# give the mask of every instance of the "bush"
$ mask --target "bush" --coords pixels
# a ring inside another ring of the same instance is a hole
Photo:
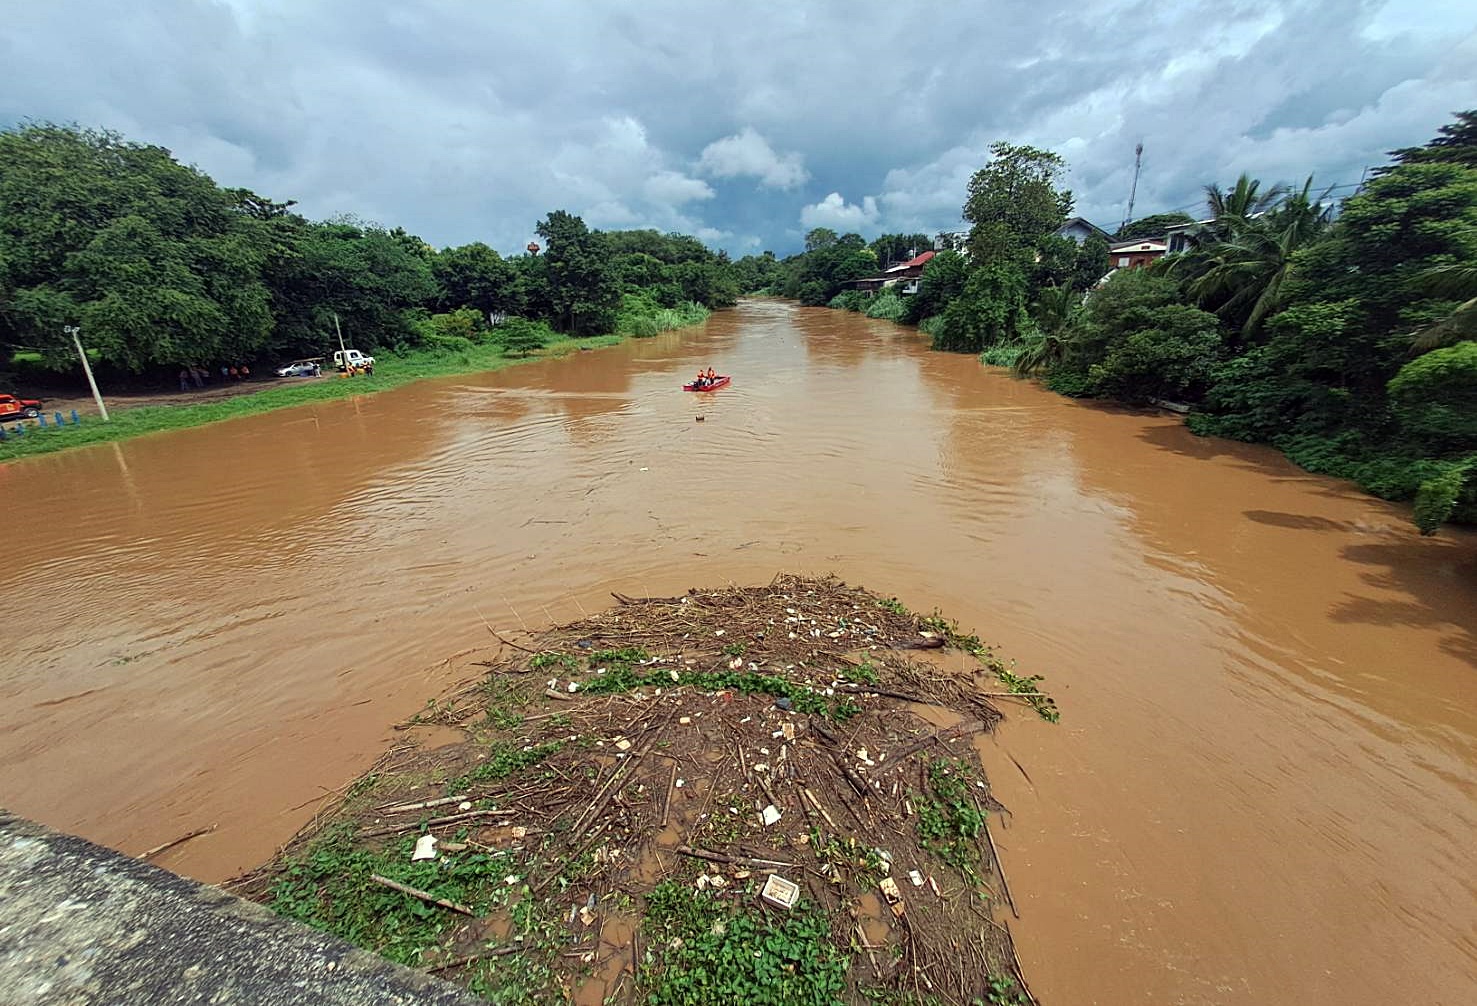
[[[869,318],[898,322],[902,319],[906,306],[902,298],[895,292],[889,289],[881,292],[871,298],[865,309],[865,315]]]
[[[678,303],[675,307],[662,307],[648,290],[624,295],[617,323],[617,331],[638,338],[653,337],[661,332],[702,323],[711,315],[710,309],[699,303],[691,301]]]
[[[1457,450],[1477,446],[1477,342],[1467,341],[1450,347],[1433,350],[1404,365],[1387,386],[1392,409],[1408,433],[1439,451]]]
[[[1026,310],[1026,280],[1020,269],[1013,262],[1001,261],[979,267],[970,276],[961,295],[950,303],[943,313],[940,327],[933,340],[933,348],[939,350],[978,353],[990,346],[1017,341],[1028,318]]]
[[[661,331],[654,318],[647,316],[641,316],[622,322],[623,330],[635,338],[649,338],[658,335]]]
[[[835,309],[859,312],[866,310],[867,302],[871,299],[869,295],[859,290],[848,290],[834,296],[827,306]]]
[[[437,336],[458,339],[468,343],[482,341],[485,329],[481,312],[471,308],[462,308],[453,312],[433,315],[429,320]]]
[[[1008,344],[1001,344],[987,348],[980,354],[980,362],[984,365],[1009,368],[1015,367],[1017,361],[1024,348],[1024,343],[1010,343]]]
[[[1102,361],[1091,365],[1088,371],[1092,393],[1130,402],[1144,402],[1155,398],[1176,399],[1198,399],[1208,384],[1221,351],[1221,338],[1218,321],[1214,315],[1186,305],[1168,305],[1157,310],[1152,319],[1142,319],[1139,323],[1151,323],[1152,327],[1135,329],[1108,341],[1108,351]]]
[[[918,324],[918,328],[921,333],[927,335],[936,340],[943,326],[943,318],[939,315],[934,315],[924,319]]]
[[[555,334],[546,323],[530,321],[523,318],[513,317],[507,319],[496,328],[497,341],[501,343],[507,356],[526,356],[538,349],[542,348],[555,338]]]

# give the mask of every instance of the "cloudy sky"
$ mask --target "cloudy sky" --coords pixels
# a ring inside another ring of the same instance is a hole
[[[1110,0],[883,3],[866,0],[704,3],[697,0],[523,0],[2,0],[0,15],[0,125],[35,119],[105,126],[168,148],[222,182],[297,201],[310,217],[350,214],[411,230],[438,246],[482,239],[504,251],[520,249],[545,211],[568,208],[595,226],[675,228],[732,251],[794,251],[810,226],[875,233],[954,228],[967,179],[997,138],[1052,148],[1069,160],[1078,213],[1112,230],[1124,214],[1136,141],[1146,147],[1136,215],[1195,206],[1202,185],[1247,171],[1264,179],[1353,183],[1391,147],[1425,142],[1453,110],[1477,106],[1477,6],[1469,0]]]

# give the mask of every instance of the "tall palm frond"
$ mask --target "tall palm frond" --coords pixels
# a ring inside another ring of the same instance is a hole
[[[1412,340],[1413,349],[1424,350],[1438,348],[1469,339],[1477,339],[1477,263],[1465,262],[1431,267],[1423,271],[1417,279],[1418,288],[1432,296],[1446,299],[1467,298],[1445,318],[1416,332]]]
[[[1242,173],[1229,191],[1223,191],[1218,184],[1205,185],[1207,208],[1214,220],[1248,219],[1273,208],[1287,195],[1287,188],[1280,183],[1262,191],[1260,181]]]
[[[1228,216],[1227,239],[1206,248],[1196,261],[1188,262],[1186,290],[1204,306],[1213,306],[1216,312],[1234,319],[1244,316],[1243,335],[1255,335],[1262,324],[1282,303],[1285,286],[1292,272],[1294,253],[1321,237],[1331,221],[1331,206],[1326,202],[1330,189],[1314,199],[1311,176],[1296,193],[1278,185],[1279,201],[1271,210],[1259,211],[1255,216]],[[1238,205],[1255,205],[1261,201],[1255,181],[1249,182],[1244,174],[1238,182]]]

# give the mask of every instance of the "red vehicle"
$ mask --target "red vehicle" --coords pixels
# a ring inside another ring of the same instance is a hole
[[[7,394],[0,394],[0,421],[23,418],[38,418],[41,414],[42,400],[23,399]]]

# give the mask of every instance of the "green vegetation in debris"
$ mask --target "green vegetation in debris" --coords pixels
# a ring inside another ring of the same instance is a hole
[[[495,743],[486,759],[464,775],[447,783],[451,791],[459,791],[474,783],[499,780],[536,765],[563,749],[565,743],[562,739],[534,746],[524,746],[503,742]]]
[[[519,948],[514,953],[486,958],[475,963],[467,973],[466,983],[469,991],[498,1006],[524,1006],[529,1003],[559,1001],[554,991],[557,976],[553,963],[555,953],[568,943],[560,945],[561,929],[559,921],[544,911],[542,903],[527,896],[528,892],[524,889],[518,902],[509,909],[512,924],[508,939]]]
[[[822,1006],[842,1003],[849,960],[833,943],[826,914],[801,902],[791,913],[772,916],[754,907],[740,907],[673,881],[665,881],[646,895],[646,917],[643,933],[656,958],[654,965],[643,970],[650,1006],[690,1006],[703,1003],[740,1003],[776,1006]]]
[[[1023,700],[1030,704],[1044,720],[1054,723],[1059,722],[1060,716],[1053,699],[1041,690],[1039,683],[1045,679],[1040,675],[1025,677],[1018,676],[1005,666],[976,635],[963,633],[956,621],[948,619],[937,611],[931,616],[921,619],[921,626],[944,637],[950,646],[969,652],[990,671],[1013,693],[1023,693]]]
[[[893,598],[882,598],[877,600],[878,606],[894,614],[902,616],[907,616],[911,612],[895,597]]]
[[[960,871],[971,883],[978,885],[981,881],[978,870],[981,857],[980,840],[986,816],[976,802],[969,768],[962,762],[950,759],[938,759],[929,763],[926,793],[914,793],[913,798],[918,817],[918,832],[923,846]]]
[[[570,671],[575,670],[578,666],[578,659],[572,655],[554,652],[543,652],[535,655],[529,660],[529,666],[531,670],[538,671],[553,667],[561,668]]]
[[[1021,988],[1014,978],[998,975],[989,977],[985,1002],[990,1006],[1032,1006],[1032,1001]]]
[[[1045,721],[1054,723],[1059,722],[1060,716],[1054,700],[1040,690],[1039,683],[1044,679],[1041,675],[1019,676],[996,660],[991,666],[998,679],[1013,693],[1022,694],[1023,699],[1031,705]]]
[[[821,692],[781,676],[748,670],[696,671],[690,669],[664,666],[645,668],[638,665],[652,658],[644,650],[633,648],[592,652],[588,658],[591,669],[605,671],[581,683],[580,691],[587,694],[617,694],[644,688],[665,688],[688,686],[709,692],[731,690],[746,694],[761,694],[788,699],[795,711],[822,716],[840,722],[848,719],[860,712],[860,706],[845,696],[828,697]]]
[[[291,860],[270,892],[269,905],[274,911],[340,937],[404,965],[420,966],[426,963],[425,952],[440,945],[444,936],[462,917],[369,880],[376,874],[484,914],[506,901],[508,889],[503,879],[515,867],[507,855],[473,850],[438,855],[434,860],[410,861],[416,836],[410,835],[392,842],[379,852],[355,847],[348,829],[331,832],[312,845],[300,858]]]

